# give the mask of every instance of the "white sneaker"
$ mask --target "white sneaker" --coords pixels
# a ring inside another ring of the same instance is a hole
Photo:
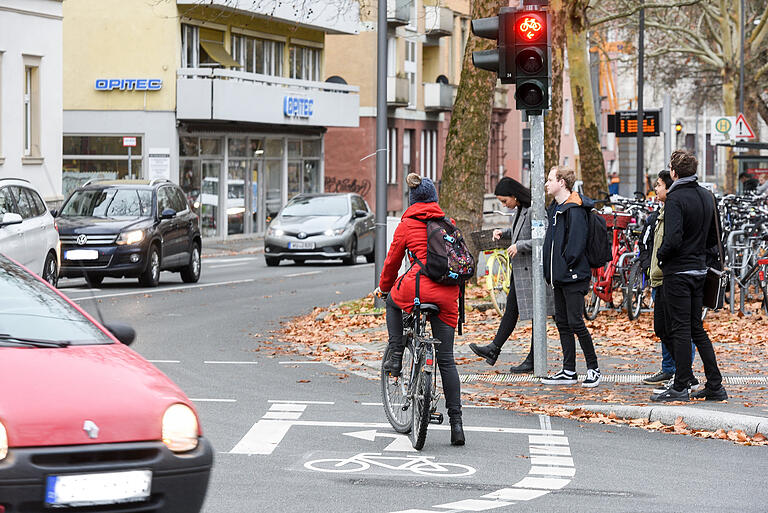
[[[553,376],[549,376],[541,379],[541,384],[554,385],[569,385],[577,383],[577,374],[574,372],[563,370],[561,370]]]
[[[582,387],[588,388],[592,388],[598,386],[601,380],[601,375],[599,369],[588,369],[587,374],[585,379],[582,383]]]

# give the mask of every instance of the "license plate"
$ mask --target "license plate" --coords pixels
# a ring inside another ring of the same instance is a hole
[[[310,250],[314,249],[315,247],[315,243],[313,242],[290,242],[289,245],[289,249]]]
[[[65,252],[65,260],[98,260],[99,256],[98,250],[92,250],[78,249],[76,250],[69,250]]]
[[[51,506],[81,506],[110,504],[145,500],[150,496],[152,474],[151,470],[138,470],[118,472],[69,475],[47,476],[45,504]]]

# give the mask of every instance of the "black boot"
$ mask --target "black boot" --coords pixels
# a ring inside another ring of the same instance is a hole
[[[493,366],[496,362],[501,350],[502,349],[493,343],[483,346],[479,346],[476,344],[472,343],[468,345],[472,351],[478,356],[484,358],[489,365]]]
[[[383,370],[391,375],[391,376],[396,377],[400,376],[402,368],[403,348],[391,348],[388,354],[388,359],[383,362]]]
[[[450,419],[451,439],[451,445],[463,446],[465,443],[465,439],[462,422],[461,418],[457,418],[453,419]]]
[[[531,350],[523,362],[516,366],[512,366],[510,369],[510,373],[528,373],[533,371],[533,354]]]

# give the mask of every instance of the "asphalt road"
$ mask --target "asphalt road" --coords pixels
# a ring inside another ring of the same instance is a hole
[[[133,324],[139,336],[132,347],[176,381],[196,404],[204,431],[218,452],[205,506],[205,513],[302,512],[306,511],[408,513],[483,511],[599,511],[632,512],[767,511],[764,477],[768,472],[768,453],[764,447],[743,447],[720,441],[697,439],[617,426],[585,425],[562,419],[519,414],[490,408],[464,408],[467,446],[451,447],[447,426],[430,426],[425,450],[417,453],[387,425],[381,406],[378,383],[355,375],[346,376],[330,365],[254,350],[282,320],[310,311],[314,306],[361,297],[373,288],[373,265],[361,263],[351,268],[334,263],[267,268],[259,255],[214,258],[204,260],[201,282],[192,286],[183,284],[177,274],[163,273],[158,289],[140,289],[134,280],[105,280],[100,289],[88,290],[82,280],[62,280],[60,288],[96,317]]]

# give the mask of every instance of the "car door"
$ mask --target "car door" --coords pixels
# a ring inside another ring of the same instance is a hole
[[[189,207],[189,204],[181,189],[176,187],[172,187],[171,191],[173,207],[177,212],[176,221],[176,232],[177,250],[179,261],[183,264],[189,262],[191,251],[193,235],[196,221],[196,217]]]
[[[0,227],[0,253],[21,263],[26,259],[22,224],[17,224]],[[6,213],[19,213],[9,187],[0,187],[0,216]]]
[[[167,268],[177,265],[178,261],[178,251],[175,245],[177,244],[176,237],[176,218],[166,219],[162,219],[162,212],[167,209],[174,209],[172,199],[170,187],[165,186],[157,189],[157,214],[159,221],[158,230],[163,238],[161,251],[162,267]]]
[[[50,227],[48,221],[47,210],[42,200],[34,190],[26,187],[19,187],[20,197],[25,198],[29,206],[30,216],[25,234],[25,239],[30,258],[30,269],[41,276],[45,265],[45,261],[49,251],[52,247],[50,243]]]
[[[34,272],[38,272],[35,266],[37,259],[36,253],[38,248],[41,244],[42,237],[39,228],[39,220],[36,219],[36,210],[28,195],[24,192],[24,188],[19,186],[10,186],[10,190],[18,209],[18,213],[22,216],[23,222],[21,223],[22,237],[24,241],[23,257],[24,259],[23,264]],[[42,269],[42,262],[39,267]]]
[[[353,211],[353,215],[358,211],[366,212],[366,217],[354,217],[355,228],[358,238],[358,249],[360,253],[368,253],[373,247],[374,237],[370,227],[372,217],[365,203],[360,196],[354,195],[350,197]]]

